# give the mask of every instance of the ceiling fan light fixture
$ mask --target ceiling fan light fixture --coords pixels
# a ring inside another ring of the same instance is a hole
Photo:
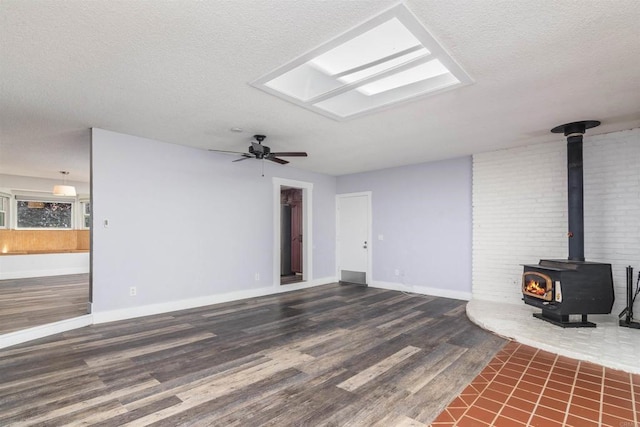
[[[77,195],[75,187],[70,185],[66,185],[66,178],[69,173],[68,171],[59,171],[63,176],[63,185],[54,185],[53,190],[53,195],[58,196],[63,196],[74,197]]]
[[[278,157],[306,157],[308,156],[306,152],[299,151],[295,152],[291,151],[285,152],[272,152],[270,148],[262,143],[266,137],[265,135],[254,135],[254,139],[246,152],[229,151],[225,150],[209,149],[210,151],[228,154],[240,155],[241,157],[232,161],[235,162],[243,161],[249,159],[267,160],[281,164],[287,164],[290,162]]]
[[[256,80],[250,84],[266,92],[318,113],[339,121],[350,119],[419,97],[435,94],[473,83],[469,75],[459,66],[403,3],[388,10]]]

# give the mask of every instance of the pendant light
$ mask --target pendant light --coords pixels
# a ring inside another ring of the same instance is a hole
[[[76,190],[74,186],[68,185],[66,183],[66,178],[69,173],[68,171],[59,171],[63,176],[63,185],[55,185],[53,189],[53,195],[58,196],[71,196],[76,197]]]

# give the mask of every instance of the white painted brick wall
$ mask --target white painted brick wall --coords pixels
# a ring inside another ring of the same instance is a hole
[[[632,130],[585,138],[584,149],[584,178],[585,194],[584,198],[585,220],[585,259],[612,263],[616,300],[613,311],[616,315],[624,308],[626,300],[626,266],[630,265],[634,267],[634,289],[638,272],[640,268],[640,128]],[[640,303],[635,303],[636,318],[640,318]]]
[[[558,142],[549,143],[473,155],[473,298],[501,302],[521,303],[520,283],[523,263],[536,263],[542,258],[567,258],[567,203],[566,140],[559,134]],[[616,300],[613,313],[618,314],[625,305],[626,274],[625,267],[631,264],[634,268],[634,285],[640,265],[640,128],[631,130],[596,136],[585,135],[583,148],[584,162],[585,254],[586,260],[612,263]]]

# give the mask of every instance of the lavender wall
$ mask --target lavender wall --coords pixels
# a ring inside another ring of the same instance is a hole
[[[470,156],[450,160],[388,169],[365,173],[341,176],[337,180],[337,194],[365,191],[372,191],[373,250],[372,285],[451,297],[469,299],[471,295],[471,269],[472,207],[471,203],[472,165]],[[395,275],[397,269],[401,275]]]
[[[316,280],[333,280],[335,273],[335,177],[310,173],[265,162],[265,176],[261,177],[260,162],[251,161],[232,163],[229,156],[102,130],[94,129],[92,133],[93,201],[93,272],[94,312],[132,309],[136,307],[162,304],[165,309],[173,302],[227,294],[250,295],[252,291],[265,293],[282,291],[280,285],[272,283],[273,271],[273,176],[313,183],[314,252],[313,257],[313,275]],[[137,296],[131,297],[128,290],[133,286],[137,287]]]

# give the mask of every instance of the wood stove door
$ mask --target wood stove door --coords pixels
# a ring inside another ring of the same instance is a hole
[[[540,272],[532,271],[525,271],[522,276],[522,290],[523,294],[547,301],[552,301],[554,296],[553,287],[553,282],[550,276]]]

